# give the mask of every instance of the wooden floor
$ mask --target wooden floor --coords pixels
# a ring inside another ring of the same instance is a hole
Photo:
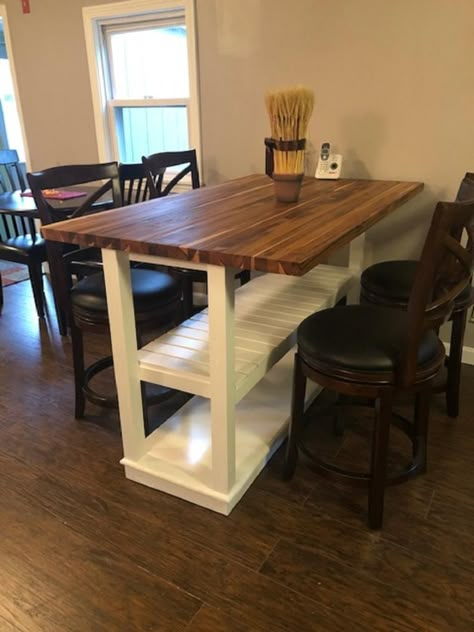
[[[384,530],[371,533],[365,526],[366,497],[364,491],[335,486],[314,475],[303,462],[290,485],[280,480],[282,456],[279,452],[228,518],[125,480],[120,464],[121,444],[117,415],[89,407],[87,419],[79,423],[72,418],[72,377],[69,340],[59,338],[53,318],[39,325],[35,315],[28,281],[5,288],[5,304],[0,321],[1,362],[0,429],[0,632],[92,632],[200,632],[413,631],[470,631],[474,630],[474,367],[464,367],[462,415],[454,424],[444,414],[442,397],[433,406],[428,474],[387,492]],[[318,432],[308,427],[309,439],[318,439],[340,462],[363,461],[368,413],[349,414],[345,436],[335,437],[325,416]],[[394,431],[392,461],[398,462],[406,442]]]

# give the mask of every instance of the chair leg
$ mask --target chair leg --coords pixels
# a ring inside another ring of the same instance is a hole
[[[288,435],[285,462],[283,472],[283,480],[289,480],[293,477],[296,466],[298,454],[297,442],[301,429],[304,411],[306,384],[306,376],[303,374],[300,357],[295,353],[291,413]]]
[[[249,282],[251,277],[250,275],[250,271],[246,270],[245,270],[240,273],[240,284],[241,286]]]
[[[183,311],[184,319],[190,318],[193,313],[193,283],[190,278],[184,277],[182,280],[183,304]]]
[[[72,317],[70,327],[72,348],[75,389],[75,419],[81,419],[84,417],[85,407],[85,399],[83,390],[85,375],[83,337],[82,331],[76,325]]]
[[[457,311],[453,314],[449,356],[447,363],[447,377],[446,396],[447,412],[449,417],[457,417],[459,413],[459,399],[462,358],[463,345],[467,319],[467,309]]]
[[[56,311],[58,326],[58,330],[61,336],[66,336],[68,332],[68,327],[67,314],[57,303],[56,307]]]
[[[1,274],[0,275],[0,311],[2,310],[3,306],[3,290]]]
[[[149,407],[147,404],[147,400],[146,383],[142,381],[140,383],[142,403],[142,407],[144,424],[144,432],[146,437],[151,433],[151,429],[149,413]]]
[[[415,401],[415,409],[413,435],[413,456],[419,463],[418,473],[425,473],[427,468],[427,448],[428,426],[431,397],[432,392],[431,387],[423,390],[417,393]]]
[[[42,266],[41,262],[33,262],[28,264],[29,275],[33,293],[37,314],[39,318],[44,318],[44,292],[42,270]]]
[[[374,425],[372,444],[372,453],[369,484],[368,512],[369,518],[369,527],[372,529],[378,529],[382,527],[383,520],[384,498],[386,483],[387,460],[393,397],[392,392],[388,392],[381,395],[376,404],[376,417]]]

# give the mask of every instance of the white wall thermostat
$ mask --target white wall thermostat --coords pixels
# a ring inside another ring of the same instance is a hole
[[[337,179],[341,176],[342,160],[342,154],[331,154],[330,142],[324,142],[321,146],[320,154],[316,171],[315,177],[319,179]]]

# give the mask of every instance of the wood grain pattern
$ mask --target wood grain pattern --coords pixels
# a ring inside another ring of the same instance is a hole
[[[415,182],[360,180],[323,181],[308,177],[304,180],[299,202],[287,204],[275,201],[272,181],[264,175],[251,175],[216,186],[207,187],[176,196],[153,200],[129,207],[64,222],[43,228],[43,234],[47,239],[87,246],[116,249],[244,269],[286,274],[302,275],[324,259],[327,254],[347,243],[422,190],[424,184]]]
[[[443,396],[433,398],[428,474],[389,489],[384,529],[379,534],[369,531],[360,519],[367,503],[365,490],[334,485],[314,474],[303,458],[292,483],[282,483],[283,453],[278,452],[228,518],[124,479],[120,461],[122,450],[118,413],[89,407],[85,420],[77,423],[70,412],[73,391],[70,341],[58,334],[54,318],[39,324],[27,282],[6,287],[0,341],[2,349],[0,407],[0,585],[0,631],[5,632],[305,632],[383,631],[471,632],[474,615],[474,516],[472,454],[474,447],[474,366],[463,366],[460,418],[454,423],[446,416]],[[331,416],[324,420],[311,409],[307,431],[345,466],[362,467],[367,459],[367,437],[371,431],[368,411],[354,409],[346,423],[346,437],[334,437]],[[407,440],[394,430],[391,457],[394,466],[405,464]],[[92,334],[87,346],[94,358],[107,352],[107,340]],[[52,307],[50,288],[46,282],[47,302]],[[411,399],[399,411],[411,409]]]

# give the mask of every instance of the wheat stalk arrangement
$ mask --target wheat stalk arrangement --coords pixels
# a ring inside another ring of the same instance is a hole
[[[267,93],[265,101],[270,122],[272,139],[276,141],[295,141],[305,139],[309,122],[314,107],[314,94],[310,89],[300,86],[284,89]],[[274,172],[281,174],[295,174],[304,172],[304,149],[296,150],[282,150],[274,149]]]

